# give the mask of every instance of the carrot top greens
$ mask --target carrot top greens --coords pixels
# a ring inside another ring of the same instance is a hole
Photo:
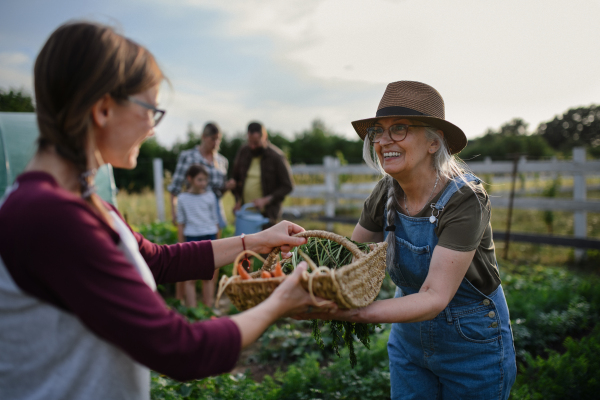
[[[380,324],[371,324],[353,323],[345,321],[324,321],[316,319],[312,321],[312,336],[322,349],[325,345],[321,335],[321,327],[329,324],[332,338],[331,344],[332,350],[339,356],[340,347],[348,346],[350,357],[350,363],[353,368],[356,364],[357,360],[354,348],[355,336],[366,348],[370,349],[370,334],[375,332],[376,327],[381,328]],[[285,260],[282,265],[284,272],[289,273],[297,264],[303,260],[299,253],[300,250],[304,253],[319,266],[324,266],[335,270],[351,263],[353,257],[351,252],[343,246],[334,241],[326,239],[313,237],[309,237],[306,244],[300,246],[292,250],[292,257]],[[352,241],[362,251],[366,253],[370,251],[369,243],[359,243]]]

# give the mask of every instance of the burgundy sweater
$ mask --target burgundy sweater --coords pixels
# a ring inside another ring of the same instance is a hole
[[[227,318],[191,323],[167,307],[161,297],[148,286],[118,248],[119,236],[107,223],[96,215],[85,201],[60,187],[51,175],[41,172],[28,172],[19,176],[16,182],[18,186],[8,197],[0,208],[0,255],[15,283],[25,292],[77,316],[92,332],[121,349],[136,361],[154,370],[180,380],[200,378],[230,371],[236,363],[241,349],[241,337],[237,325]],[[186,280],[211,279],[214,271],[214,258],[210,241],[194,242],[160,246],[150,242],[138,233],[134,233],[142,256],[147,263],[157,283],[166,283]]]

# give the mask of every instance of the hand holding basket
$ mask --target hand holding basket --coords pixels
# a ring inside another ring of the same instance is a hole
[[[313,230],[299,233],[293,236],[300,237],[313,237],[322,238],[334,241],[348,249],[354,256],[354,260],[349,264],[337,269],[330,269],[326,267],[318,267],[309,261],[311,272],[303,275],[301,284],[311,295],[334,301],[340,308],[357,308],[366,306],[375,300],[385,276],[385,265],[387,242],[378,243],[371,252],[365,253],[345,237],[326,231]],[[271,271],[276,264],[279,248],[274,248],[264,262],[261,270],[251,273],[251,277],[256,279],[242,280],[237,273],[237,263],[246,253],[240,254],[234,263],[233,276],[229,278],[224,276],[219,283],[218,300],[223,293],[227,294],[233,304],[241,311],[251,308],[263,301],[275,290],[285,277],[259,279],[261,274],[262,270]]]

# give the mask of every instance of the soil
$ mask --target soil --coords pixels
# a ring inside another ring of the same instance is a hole
[[[287,363],[276,360],[271,361],[267,363],[259,363],[257,359],[260,349],[260,343],[256,342],[242,350],[239,359],[234,368],[230,373],[232,374],[245,373],[256,382],[262,382],[265,375],[273,376],[277,369],[284,370],[287,368]],[[215,308],[224,315],[228,314],[231,307],[231,303],[225,294],[223,295],[219,303]]]
[[[229,373],[234,374],[245,373],[256,382],[262,382],[266,375],[273,376],[278,369],[284,371],[287,367],[287,363],[283,363],[279,361],[273,361],[266,363],[259,363],[256,358],[260,348],[260,344],[256,342],[243,350],[237,363],[233,370]]]

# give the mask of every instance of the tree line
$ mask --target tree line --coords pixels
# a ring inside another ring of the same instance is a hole
[[[572,108],[548,121],[540,124],[534,131],[530,131],[527,123],[518,117],[504,124],[499,129],[488,129],[482,136],[469,140],[467,147],[460,153],[460,157],[467,161],[481,161],[488,156],[495,160],[509,160],[516,154],[525,155],[530,159],[542,159],[551,157],[570,158],[572,147],[585,146],[591,158],[600,158],[600,106],[593,104],[589,106]],[[344,163],[361,163],[363,142],[357,138],[348,138],[329,129],[322,120],[314,120],[308,128],[290,138],[278,132],[269,132],[270,141],[283,150],[291,164],[321,164],[324,156],[336,156]],[[152,158],[162,158],[164,169],[170,173],[174,171],[179,153],[183,150],[192,148],[200,143],[202,133],[190,127],[185,138],[168,148],[152,138],[142,144],[138,159],[138,166],[132,170],[115,169],[115,180],[118,187],[130,191],[137,191],[153,185]],[[12,89],[7,91],[0,88],[0,111],[19,112],[34,112],[34,106],[31,96],[23,90]],[[231,135],[225,135],[221,144],[220,152],[230,161],[230,173],[237,151],[246,141],[245,131]]]

